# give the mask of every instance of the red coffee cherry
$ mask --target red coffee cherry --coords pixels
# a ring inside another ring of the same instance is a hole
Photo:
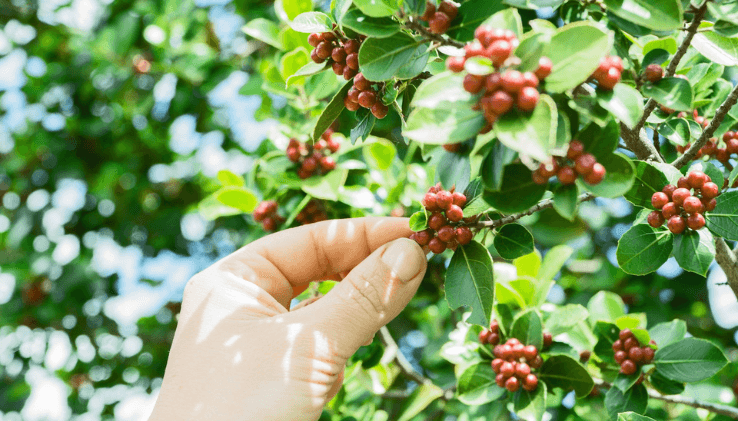
[[[469,58],[477,56],[486,56],[487,52],[482,44],[478,42],[472,42],[472,43],[465,45],[464,49],[466,54],[466,58]]]
[[[670,185],[666,185],[662,190],[662,192],[666,194],[669,200],[671,200],[673,192],[677,189],[677,187],[673,185],[669,184]]]
[[[666,193],[661,192],[657,192],[652,195],[652,197],[651,202],[653,207],[657,209],[662,209],[668,202],[669,204],[669,198]]]
[[[687,225],[690,229],[694,230],[698,230],[704,227],[706,223],[706,221],[703,215],[699,213],[691,214],[687,219]]]
[[[631,360],[635,362],[641,362],[643,358],[643,352],[641,348],[639,347],[633,347],[629,349],[628,355],[630,359]]]
[[[359,41],[354,39],[351,39],[344,42],[344,49],[347,55],[350,54],[354,53],[358,53],[360,47],[360,43]]]
[[[653,359],[655,355],[655,351],[649,346],[650,347],[644,347],[643,350],[644,355],[643,360],[643,362],[647,364],[651,362]]]
[[[619,337],[622,342],[623,342],[632,337],[633,337],[632,331],[628,328],[624,329],[622,329],[619,333]]]
[[[455,232],[453,227],[447,225],[438,230],[438,237],[441,241],[445,242],[449,242],[451,240],[455,237]]]
[[[544,332],[543,335],[543,344],[544,348],[547,348],[551,346],[553,342],[553,338],[551,334],[547,332]]]
[[[623,343],[624,350],[629,351],[631,348],[640,346],[640,345],[637,339],[633,336],[625,340]]]
[[[542,366],[543,362],[543,360],[541,356],[539,355],[531,362],[529,362],[529,365],[534,369],[538,369]]]
[[[488,329],[484,329],[478,334],[478,339],[481,344],[486,344],[488,341],[488,337],[491,333]],[[494,359],[493,362],[492,367],[494,367]]]
[[[697,197],[691,196],[684,200],[683,209],[689,214],[694,214],[700,212],[703,206],[701,201]]]
[[[518,363],[515,372],[516,377],[517,376],[523,378],[527,376],[527,375],[531,373],[531,369],[529,365],[525,363]]]
[[[430,20],[436,12],[436,7],[434,3],[428,2],[427,1],[426,6],[424,13],[420,18],[421,20],[426,21],[426,22]]]
[[[612,349],[615,353],[616,352],[620,350],[623,350],[623,344],[621,340],[619,339],[612,343]]]
[[[652,211],[648,216],[647,220],[649,225],[655,228],[657,228],[663,226],[665,219],[661,212],[657,211]]]
[[[448,69],[453,72],[457,73],[463,71],[465,63],[466,58],[457,56],[451,56],[447,58],[446,64]]]
[[[458,222],[462,220],[463,218],[463,210],[458,206],[454,204],[451,204],[446,213],[447,218],[452,222]]]
[[[591,357],[591,352],[588,350],[584,350],[580,352],[580,362],[586,363]]]
[[[268,217],[263,220],[262,225],[263,229],[267,231],[274,231],[277,227],[277,223],[274,218]]]
[[[522,74],[525,81],[525,86],[536,88],[539,86],[539,80],[535,75],[533,72],[526,72]]]
[[[595,163],[593,167],[592,172],[584,176],[584,181],[591,185],[596,185],[600,183],[604,178],[606,174],[606,170],[604,166],[599,163]]]
[[[552,61],[547,57],[541,57],[539,60],[539,68],[535,71],[535,75],[541,80],[545,79],[547,77],[551,74],[553,65]]]
[[[660,65],[656,64],[651,64],[646,67],[644,72],[644,76],[646,80],[653,83],[657,82],[663,78],[664,74],[664,70]]]
[[[371,89],[371,82],[366,79],[362,73],[357,73],[355,77],[354,78],[354,87],[360,91],[366,91],[370,89]]]
[[[726,144],[726,150],[728,154],[734,154],[738,153],[738,139],[734,138],[731,139],[725,142]]]
[[[686,228],[686,221],[680,216],[676,215],[671,217],[668,221],[667,226],[671,232],[675,234],[679,234],[683,233]]]
[[[453,202],[453,196],[451,192],[445,191],[440,191],[436,196],[436,202],[439,208],[443,210],[447,210]]]
[[[715,208],[717,204],[717,203],[716,199],[712,198],[714,199],[708,199],[710,200],[703,199],[703,203],[706,211],[713,211]]]
[[[712,182],[707,182],[702,186],[701,191],[702,197],[706,199],[712,199],[718,196],[719,194],[719,190],[718,185]]]
[[[627,354],[625,351],[621,350],[615,352],[614,357],[615,361],[619,364],[621,364],[627,358]]]
[[[502,88],[509,93],[517,93],[521,91],[525,85],[525,80],[521,72],[514,70],[510,70],[501,75]]]
[[[575,162],[575,168],[577,172],[581,175],[586,175],[592,172],[594,166],[597,162],[595,157],[591,154],[585,153],[578,157]]]
[[[497,385],[500,387],[505,387],[505,384],[506,380],[504,376],[501,373],[497,375],[495,380]]]
[[[538,355],[538,351],[535,346],[531,345],[529,345],[524,347],[523,353],[523,357],[530,362],[534,360]]]
[[[576,140],[572,140],[569,144],[569,147],[567,153],[567,158],[571,160],[575,160],[583,153],[584,149],[584,145],[580,141]]]
[[[347,55],[343,47],[336,47],[332,50],[331,57],[335,62],[341,63],[345,62],[346,57]]]
[[[544,176],[539,170],[532,172],[532,179],[534,183],[540,185],[544,185],[548,183],[548,181],[549,177]]]
[[[510,362],[506,362],[502,364],[500,368],[500,372],[507,377],[513,376],[515,373],[515,366]]]
[[[690,192],[688,189],[684,188],[677,188],[672,195],[672,199],[675,205],[680,207],[683,206],[684,202],[687,198],[691,196]]]
[[[436,238],[431,239],[428,245],[429,248],[433,253],[437,254],[441,254],[446,248],[446,244],[436,237]]]
[[[433,236],[432,232],[428,230],[424,230],[415,233],[415,239],[418,244],[422,246],[424,246],[428,245]]]
[[[677,188],[682,188],[686,189],[690,188],[689,184],[688,179],[687,177],[680,177],[678,180],[677,184]]]
[[[484,85],[484,77],[476,75],[471,74],[467,74],[463,81],[463,86],[466,91],[473,94],[479,93],[482,89]]]
[[[500,90],[495,92],[491,95],[490,108],[495,114],[500,115],[507,113],[512,107],[514,102],[513,96],[508,93],[504,91]]]
[[[490,330],[495,333],[499,333],[499,323],[498,321],[493,319],[490,324]]]
[[[380,101],[376,101],[374,105],[372,106],[370,111],[371,111],[374,116],[378,119],[382,119],[385,118],[388,113],[389,109],[389,107],[384,104]]]
[[[500,373],[500,369],[502,365],[505,361],[500,358],[495,358],[491,363],[491,368],[492,366],[494,372],[498,374]]]
[[[436,12],[433,16],[429,21],[429,28],[431,33],[437,34],[441,34],[445,33],[448,29],[450,25],[451,20],[449,16],[442,12]]]
[[[376,95],[372,90],[362,91],[359,97],[359,103],[362,107],[366,108],[370,108],[376,103],[377,99]]]
[[[336,168],[336,161],[331,157],[325,157],[325,156],[320,159],[320,165],[322,169],[326,172],[328,172]]]
[[[455,192],[452,194],[453,198],[453,204],[454,204],[460,207],[464,206],[466,203],[466,197],[463,193],[459,192]]]
[[[485,78],[485,88],[488,93],[494,92],[501,88],[502,84],[502,79],[500,73],[492,73]]]
[[[620,81],[621,76],[621,72],[615,68],[610,68],[605,76],[598,80],[600,88],[608,90],[612,90],[616,84]]]
[[[510,377],[505,383],[505,388],[509,391],[514,393],[515,392],[520,388],[520,381],[515,377]]]
[[[568,166],[563,166],[557,171],[557,176],[560,182],[566,185],[575,183],[577,176],[573,168]]]
[[[446,1],[444,1],[438,6],[438,11],[443,13],[447,15],[451,21],[456,18],[456,17],[458,13],[458,7],[454,4],[450,2]]]
[[[633,361],[629,360],[625,360],[621,365],[621,367],[620,372],[627,375],[631,375],[635,373],[637,369],[636,365]]]
[[[700,188],[707,182],[709,177],[703,172],[699,171],[692,171],[687,176],[688,182],[691,188],[696,189]]]
[[[302,164],[302,168],[310,172],[314,171],[317,168],[318,162],[314,157],[310,156],[310,157],[305,158]]]
[[[492,43],[487,49],[485,55],[488,56],[496,67],[500,67],[510,56],[514,49],[513,45],[509,41],[505,40],[497,40]]]
[[[529,374],[525,379],[523,386],[523,388],[527,391],[533,391],[537,388],[538,384],[538,380],[537,376],[533,374]]]
[[[351,80],[357,74],[357,70],[354,69],[347,65],[344,69],[343,76],[344,80]]]
[[[522,88],[518,95],[517,103],[517,107],[521,110],[527,112],[533,111],[537,105],[540,95],[537,89],[529,86],[527,86]]]
[[[317,47],[318,44],[322,41],[322,37],[317,33],[311,33],[308,37],[308,43],[313,47]]]
[[[456,238],[459,243],[459,244],[464,245],[468,244],[472,241],[473,235],[471,231],[468,227],[459,227],[457,228],[456,229]]]
[[[437,195],[434,193],[429,192],[424,195],[424,196],[421,202],[424,207],[429,211],[434,211],[439,209],[438,205],[437,204]]]
[[[436,213],[432,215],[431,216],[428,221],[428,226],[434,230],[438,231],[441,227],[445,226],[448,222],[445,217],[441,214],[440,213]]]
[[[345,60],[348,67],[353,70],[358,71],[359,69],[358,53],[352,53],[347,55]]]

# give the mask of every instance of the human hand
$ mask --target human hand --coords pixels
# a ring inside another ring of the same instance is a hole
[[[182,306],[161,390],[150,420],[318,420],[324,406],[341,388],[346,361],[381,328],[398,315],[414,295],[426,271],[426,257],[417,243],[407,238],[411,233],[406,218],[357,218],[322,222],[279,232],[255,241],[216,263],[191,279],[185,288]],[[339,278],[349,272],[327,295],[310,305],[289,312],[290,301],[307,287],[311,281]]]

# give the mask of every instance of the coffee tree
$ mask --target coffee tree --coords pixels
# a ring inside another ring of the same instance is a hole
[[[290,99],[281,114],[283,126],[246,180],[235,174],[221,173],[222,188],[200,206],[215,209],[218,203],[250,213],[260,197],[279,203],[281,228],[313,222],[309,217],[319,205],[332,218],[377,214],[410,215],[411,238],[443,262],[430,274],[441,281],[449,307],[467,312],[438,352],[453,365],[455,381],[422,374],[396,353],[373,343],[354,357],[376,383],[382,399],[408,398],[389,417],[408,420],[432,407],[441,412],[451,407],[465,419],[506,419],[512,412],[520,419],[543,420],[547,410],[565,419],[660,419],[648,402],[680,403],[738,419],[738,410],[682,397],[686,385],[714,377],[729,361],[717,344],[689,335],[683,319],[651,323],[643,313],[629,313],[620,295],[602,290],[585,301],[546,303],[557,273],[573,251],[565,245],[548,248],[543,259],[533,244],[539,239],[527,227],[540,211],[568,225],[589,200],[624,198],[640,211],[619,240],[615,257],[621,270],[630,275],[652,274],[672,256],[683,269],[704,277],[715,260],[729,280],[720,293],[738,294],[738,267],[730,242],[738,239],[738,169],[734,168],[738,91],[729,80],[737,60],[734,37],[738,23],[738,9],[730,1],[487,1],[448,2],[335,0],[324,11],[305,6],[277,11],[278,20],[255,19],[243,28],[248,35],[273,47],[263,54],[258,65],[262,90]],[[357,399],[349,384],[329,406],[340,412]],[[395,390],[397,370],[418,384],[414,391]],[[286,28],[304,34],[289,45],[280,40]],[[380,338],[387,349],[397,347],[387,329]],[[317,296],[331,287],[327,282],[302,294]],[[370,408],[360,419],[387,419]],[[389,366],[383,356],[395,355]]]

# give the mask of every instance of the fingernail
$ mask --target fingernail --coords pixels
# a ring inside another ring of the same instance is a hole
[[[403,282],[407,282],[416,277],[427,264],[426,258],[418,244],[414,241],[404,238],[393,240],[382,255],[382,260],[391,270],[394,275]]]

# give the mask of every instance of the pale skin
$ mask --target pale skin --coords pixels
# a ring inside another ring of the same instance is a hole
[[[182,306],[160,393],[149,421],[188,420],[318,420],[325,404],[340,390],[347,361],[359,347],[370,342],[377,331],[398,315],[414,295],[426,271],[426,257],[421,248],[407,237],[412,233],[405,218],[357,218],[322,222],[275,233],[249,244],[193,277],[185,288]],[[328,294],[311,304],[290,311],[290,302],[313,281],[342,279]]]

